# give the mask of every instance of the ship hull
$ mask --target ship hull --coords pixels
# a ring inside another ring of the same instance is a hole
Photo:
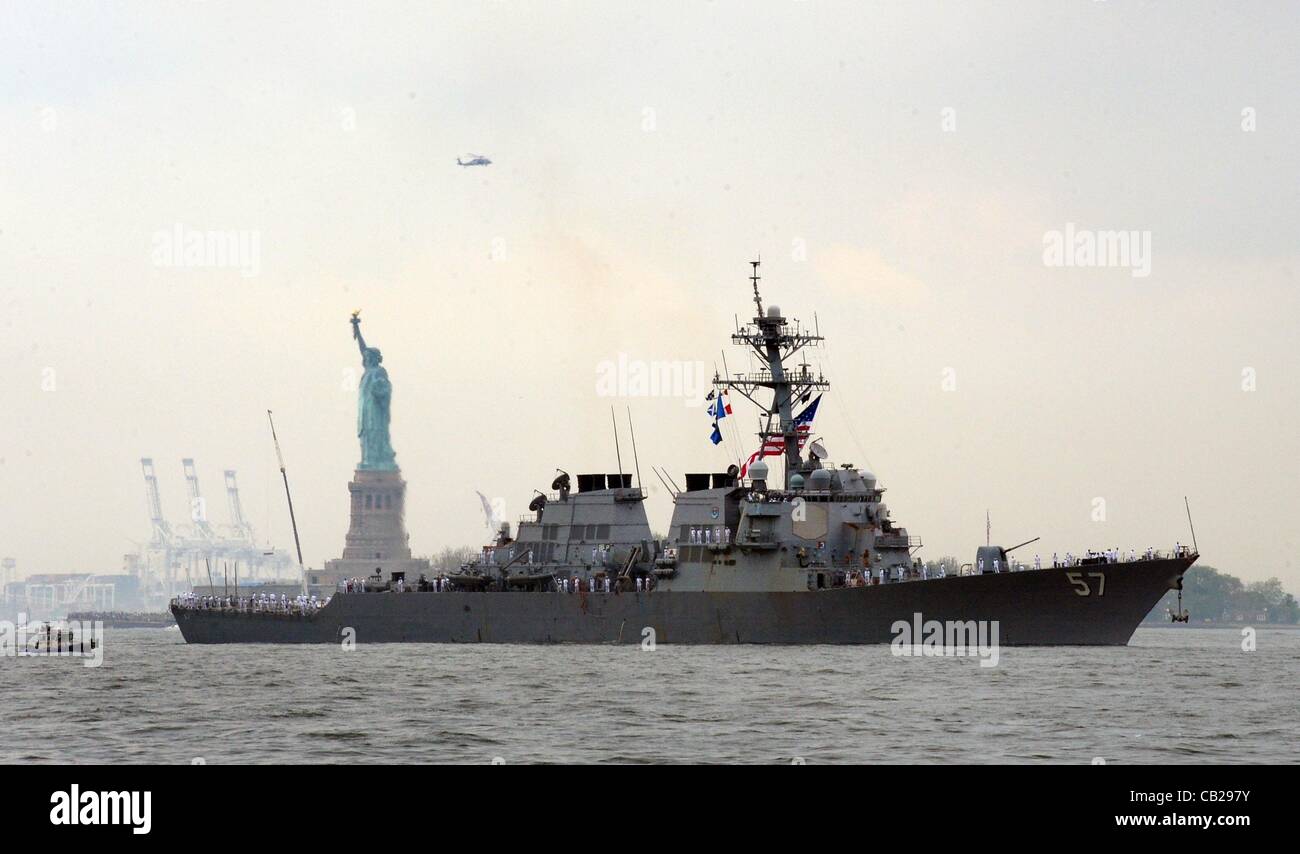
[[[358,643],[640,643],[647,638],[670,644],[874,644],[894,641],[898,621],[996,622],[999,645],[1123,645],[1167,590],[1176,587],[1195,557],[934,579],[812,592],[739,592],[561,593],[515,592],[376,593],[336,595],[325,608],[309,616],[177,608],[172,609],[187,643],[338,643],[351,639]]]

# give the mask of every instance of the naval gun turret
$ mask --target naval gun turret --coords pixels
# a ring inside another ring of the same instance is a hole
[[[1036,537],[1009,548],[1004,548],[999,546],[987,545],[977,548],[975,567],[980,574],[987,574],[1012,571],[1012,566],[1008,557],[1009,553],[1037,541],[1041,538]]]
[[[1006,550],[1000,546],[986,545],[977,548],[975,568],[981,574],[989,574],[1008,571],[1008,562]]]

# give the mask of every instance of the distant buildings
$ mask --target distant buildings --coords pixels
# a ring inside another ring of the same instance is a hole
[[[13,579],[14,566],[6,566],[0,597],[0,609],[6,617],[24,612],[31,620],[61,618],[71,611],[126,611],[143,610],[144,604],[139,577],[128,574],[53,573],[34,574],[22,580]]]

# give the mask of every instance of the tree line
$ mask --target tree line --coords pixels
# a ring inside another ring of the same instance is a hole
[[[1183,576],[1182,606],[1190,613],[1192,625],[1206,622],[1292,624],[1300,623],[1300,605],[1294,596],[1283,589],[1281,581],[1275,577],[1248,584],[1233,576],[1209,566],[1194,565]],[[1169,620],[1168,611],[1177,610],[1177,591],[1170,590],[1145,618],[1144,622],[1163,622]]]

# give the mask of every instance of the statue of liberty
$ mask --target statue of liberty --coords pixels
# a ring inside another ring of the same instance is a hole
[[[389,432],[392,386],[386,370],[382,365],[382,356],[379,349],[367,346],[360,332],[359,310],[352,314],[351,321],[354,337],[358,343],[363,362],[364,372],[359,385],[358,416],[357,428],[362,455],[358,470],[397,470]]]

